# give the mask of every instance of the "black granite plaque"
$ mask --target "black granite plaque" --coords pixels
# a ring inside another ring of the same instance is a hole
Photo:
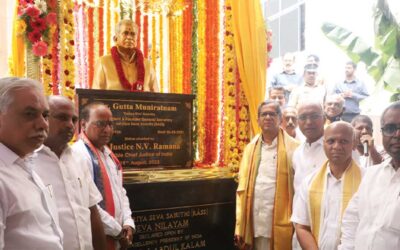
[[[98,101],[107,104],[110,108],[113,114],[114,120],[114,134],[110,146],[112,150],[119,159],[125,169],[136,169],[140,170],[151,169],[168,169],[191,168],[193,164],[193,160],[192,151],[193,147],[192,130],[192,107],[193,95],[151,93],[149,92],[135,93],[123,91],[76,89],[79,109],[89,103]]]
[[[237,185],[233,179],[212,179],[208,180],[183,181],[173,182],[145,183],[134,183],[124,184],[130,200],[137,231],[134,236],[133,249],[154,250],[215,249],[215,250],[234,249],[233,244],[233,240],[235,220],[235,193]]]

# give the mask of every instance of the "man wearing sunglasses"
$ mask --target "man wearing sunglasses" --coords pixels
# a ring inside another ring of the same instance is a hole
[[[90,249],[106,249],[105,237],[101,219],[96,204],[102,200],[102,197],[94,183],[90,174],[89,169],[83,167],[84,163],[82,158],[76,156],[75,152],[68,144],[74,134],[76,124],[78,120],[73,103],[67,98],[60,96],[50,96],[48,100],[49,106],[49,131],[48,136],[43,145],[37,152],[37,157],[34,159],[35,169],[45,185],[55,198],[59,214],[60,226],[64,234],[63,248],[67,250]]]
[[[386,249],[400,249],[400,147],[400,101],[391,104],[384,111],[381,118],[381,128],[383,145],[386,151],[391,157],[380,164],[369,167],[361,183],[357,192],[350,202],[348,207],[345,212],[342,223],[342,230],[341,245],[338,249],[354,249],[358,250],[365,249],[377,250]]]
[[[78,151],[82,153],[82,157],[86,159],[86,163],[92,174],[95,183],[103,197],[103,201],[98,204],[99,211],[103,222],[104,230],[107,236],[107,249],[126,249],[132,245],[132,240],[135,226],[131,214],[129,200],[123,187],[122,171],[122,167],[118,159],[107,145],[110,141],[113,133],[113,119],[111,111],[107,106],[102,103],[91,103],[84,107],[81,113],[81,139],[74,144],[74,148]]]

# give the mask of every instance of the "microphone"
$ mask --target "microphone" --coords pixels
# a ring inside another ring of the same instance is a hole
[[[368,149],[369,145],[368,147],[368,141],[365,141],[363,144],[363,148],[364,156],[369,156],[369,147]]]

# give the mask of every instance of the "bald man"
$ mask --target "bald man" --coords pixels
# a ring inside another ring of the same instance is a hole
[[[51,96],[48,100],[50,110],[49,115],[49,134],[43,145],[37,152],[37,156],[34,160],[36,170],[46,187],[51,187],[52,193],[56,200],[56,204],[59,212],[60,226],[64,234],[63,249],[67,250],[90,249],[106,249],[106,239],[103,228],[102,223],[97,207],[97,203],[101,201],[102,197],[91,177],[89,170],[83,167],[84,163],[82,158],[76,157],[77,153],[68,145],[74,134],[75,128],[78,118],[73,103],[67,98],[60,96]]]
[[[302,249],[313,249],[336,250],[339,244],[340,238],[340,225],[343,212],[352,196],[356,192],[362,176],[362,172],[352,158],[353,138],[353,127],[348,123],[339,121],[331,124],[326,128],[324,136],[324,150],[328,159],[320,168],[305,179],[301,187],[295,203],[291,220],[295,225],[297,237]]]
[[[361,250],[368,249],[372,250],[395,249],[400,249],[400,147],[400,101],[393,103],[385,109],[381,117],[381,123],[382,143],[390,158],[377,165],[372,166],[368,168],[357,192],[352,199],[344,215],[342,225],[342,234],[340,250]]]

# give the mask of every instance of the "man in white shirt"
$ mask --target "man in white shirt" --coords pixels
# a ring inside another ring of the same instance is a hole
[[[308,175],[313,171],[322,166],[327,159],[323,147],[323,139],[325,118],[321,104],[316,102],[306,102],[301,104],[300,105],[298,111],[298,120],[299,128],[306,138],[306,140],[295,150],[293,154],[294,184],[294,200],[293,204],[295,204],[297,198],[297,194],[304,179]],[[301,249],[296,238],[296,234],[294,234],[293,243],[293,249]]]
[[[359,115],[354,117],[351,123],[355,131],[356,149],[357,154],[358,152],[359,158],[360,166],[365,168],[374,165],[380,164],[387,156],[383,149],[377,149],[374,142],[373,133],[373,125],[372,121],[368,116],[364,115]]]
[[[253,249],[257,250],[272,249],[287,249],[291,247],[292,243],[293,228],[290,218],[292,207],[292,165],[291,160],[294,149],[298,146],[298,142],[291,137],[285,132],[280,127],[282,116],[279,104],[273,101],[266,101],[261,103],[258,109],[258,123],[263,133],[256,135],[253,139],[246,147],[242,159],[239,171],[239,183],[237,191],[236,208],[236,222],[235,235],[236,245],[241,249]]]
[[[294,184],[295,196],[306,176],[310,174],[313,171],[322,166],[327,159],[323,147],[323,139],[325,118],[321,104],[316,102],[307,102],[300,104],[298,111],[298,122],[300,130],[306,138],[306,141],[301,144],[294,152],[293,154]]]
[[[51,186],[45,186],[35,171],[30,156],[45,140],[48,130],[48,106],[40,83],[34,80],[11,77],[9,78],[0,78],[0,208],[0,249],[63,249],[63,235],[58,223],[58,215],[54,198],[51,191]]]
[[[295,227],[298,241],[303,249],[313,249],[336,250],[340,239],[340,225],[343,212],[352,196],[357,190],[362,174],[360,169],[352,158],[353,138],[354,132],[350,124],[339,121],[331,124],[326,128],[324,138],[324,150],[328,159],[319,169],[312,174],[306,177],[298,193],[291,220],[295,223]]]
[[[382,142],[386,151],[391,157],[380,164],[369,167],[357,192],[351,200],[343,218],[341,244],[338,249],[345,250],[353,249],[360,250],[368,249],[372,250],[395,249],[400,249],[400,144],[400,102],[398,101],[386,108],[382,115],[381,120]]]
[[[73,250],[106,249],[106,240],[100,216],[96,205],[103,199],[92,179],[88,168],[84,167],[84,160],[78,156],[67,143],[73,138],[76,123],[78,120],[73,103],[67,98],[60,96],[50,96],[48,99],[50,109],[49,118],[49,134],[42,147],[37,151],[37,155],[34,159],[35,170],[42,179],[44,184],[52,187],[59,213],[60,222],[60,226],[64,234],[64,250]]]
[[[288,106],[292,106],[298,108],[301,103],[311,100],[319,101],[323,105],[323,101],[326,95],[326,91],[325,87],[316,83],[316,79],[318,67],[318,65],[314,64],[306,64],[304,68],[304,83],[300,86],[294,88],[290,95]]]
[[[131,214],[129,200],[123,187],[122,170],[122,166],[111,150],[106,145],[110,142],[113,131],[113,119],[111,111],[107,106],[101,103],[91,103],[84,107],[81,113],[81,139],[74,144],[73,148],[80,152],[85,161],[88,169],[89,169],[96,184],[103,197],[103,201],[98,206],[106,235],[107,235],[107,249],[121,247],[121,249],[126,249],[131,245],[135,226]]]

